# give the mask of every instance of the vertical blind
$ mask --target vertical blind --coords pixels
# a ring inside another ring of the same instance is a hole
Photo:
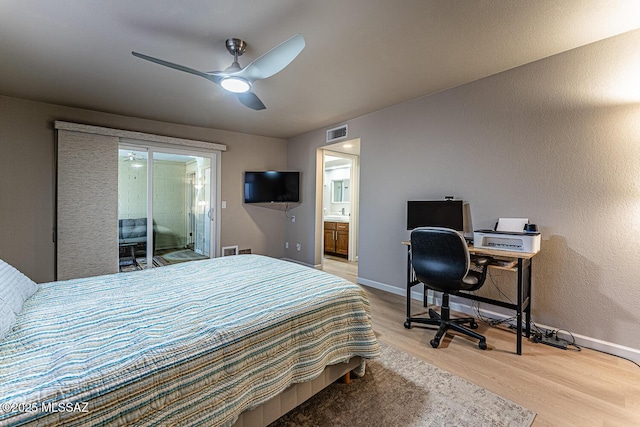
[[[109,136],[58,129],[57,154],[57,280],[61,280],[114,273],[118,272],[118,238],[117,229],[118,201],[118,151],[119,137]]]

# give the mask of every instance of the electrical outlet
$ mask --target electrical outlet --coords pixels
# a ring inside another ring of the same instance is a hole
[[[296,243],[296,249],[297,251],[301,251],[301,245],[300,243]]]
[[[289,249],[289,242],[285,242],[285,249]]]
[[[221,207],[222,209],[226,209],[226,201],[222,201],[221,203]]]
[[[291,222],[295,223],[296,221],[296,217],[294,216],[291,217]]]

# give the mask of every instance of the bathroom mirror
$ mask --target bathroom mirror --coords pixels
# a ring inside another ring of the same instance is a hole
[[[332,180],[332,203],[342,203],[350,201],[350,179],[345,179],[341,180]]]

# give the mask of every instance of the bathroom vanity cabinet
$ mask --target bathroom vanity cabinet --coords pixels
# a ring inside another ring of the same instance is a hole
[[[348,257],[349,237],[349,223],[343,222],[336,222],[324,221],[324,253],[339,256]]]

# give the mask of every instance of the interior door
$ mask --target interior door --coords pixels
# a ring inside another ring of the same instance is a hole
[[[211,177],[211,168],[207,166],[204,170],[204,190],[203,198],[206,211],[206,216],[203,222],[203,254],[206,256],[211,257],[212,250],[211,249],[212,223],[214,219],[214,209],[212,204]]]
[[[214,218],[211,214],[212,209],[211,198],[211,168],[201,166],[198,175],[200,176],[195,195],[195,228],[194,251],[199,254],[210,258],[211,250],[211,235],[212,229],[211,224]]]

